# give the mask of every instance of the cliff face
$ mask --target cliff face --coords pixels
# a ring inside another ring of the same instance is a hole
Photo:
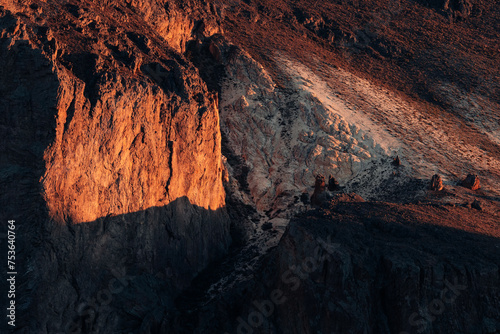
[[[85,85],[65,69],[58,70],[61,87],[59,94],[56,137],[45,155],[47,169],[43,179],[44,193],[51,214],[61,220],[66,217],[75,222],[92,221],[100,217],[134,212],[154,206],[166,205],[177,198],[187,196],[192,204],[208,209],[218,209],[225,205],[221,177],[220,135],[218,125],[218,113],[214,97],[202,89],[203,85],[192,73],[184,76],[185,69],[175,64],[169,72],[159,64],[154,64],[168,75],[170,80],[177,80],[182,92],[169,96],[159,87],[122,76],[105,73],[97,75],[94,91],[94,104],[85,97]],[[191,104],[195,96],[198,100]],[[185,94],[184,99],[178,95]]]
[[[197,1],[190,3],[184,1],[152,0],[132,0],[126,5],[138,11],[143,19],[173,48],[178,52],[183,53],[186,51],[186,44],[194,38],[202,38],[222,33],[223,31],[220,18],[223,10],[223,5],[214,3]]]
[[[69,12],[55,5],[40,4],[33,17],[44,17],[45,25],[20,21],[18,31],[10,36],[10,48],[17,48],[17,44],[27,42],[32,48],[43,50],[42,57],[51,63],[58,97],[51,107],[56,110],[56,134],[53,142],[45,152],[46,170],[43,180],[46,201],[52,215],[61,221],[66,217],[75,222],[91,221],[103,216],[127,213],[167,204],[178,197],[187,196],[193,204],[208,209],[217,209],[224,206],[224,193],[221,180],[222,167],[221,163],[219,122],[216,96],[208,92],[194,67],[185,61],[170,48],[182,49],[179,42],[166,33],[165,41],[157,40],[154,45],[155,32],[146,30],[143,36],[136,36],[124,25],[112,19],[120,14],[119,7],[111,8],[99,17],[93,14],[91,5],[85,3]],[[67,32],[55,25],[56,20],[66,19],[75,26]],[[192,25],[170,33],[187,40]],[[102,18],[89,29],[88,17]],[[12,72],[5,80],[24,80]],[[181,13],[183,19],[194,21],[187,14]],[[60,14],[48,14],[50,10]]]
[[[249,286],[246,301],[240,295],[232,330],[221,325],[229,333],[446,333],[496,333],[500,328],[498,303],[500,299],[498,232],[495,219],[477,211],[463,208],[389,204],[364,202],[360,203],[340,203],[327,209],[308,212],[293,219],[279,244],[267,257],[258,276],[256,286]],[[474,221],[482,221],[482,228],[475,225]],[[458,221],[463,230],[453,228]]]
[[[349,105],[332,94],[328,94],[329,84],[313,74],[307,67],[303,67],[278,53],[274,54],[276,65],[288,79],[285,88],[278,86],[266,70],[246,52],[217,39],[210,46],[211,53],[225,65],[226,76],[221,87],[221,108],[222,129],[227,139],[228,145],[236,155],[244,157],[249,169],[247,178],[249,191],[258,210],[269,213],[270,217],[279,216],[290,218],[301,204],[296,202],[296,196],[304,192],[310,194],[312,182],[317,174],[332,175],[344,184],[369,166],[387,157],[399,149],[397,140],[384,131],[379,131],[376,125],[368,119],[363,125],[360,115],[350,111]],[[335,83],[337,90],[341,84]]]
[[[195,67],[180,54],[187,40],[217,31],[216,23],[195,27],[204,9],[185,12],[173,3],[147,2],[97,4],[90,1],[65,3],[33,1],[29,3],[10,3],[1,9],[1,50],[2,58],[1,98],[3,138],[2,164],[2,182],[8,190],[2,194],[8,217],[24,217],[19,224],[21,243],[32,247],[30,254],[21,253],[19,260],[27,274],[22,281],[28,288],[20,292],[21,312],[33,312],[34,317],[23,317],[18,328],[46,332],[69,332],[71,327],[108,332],[116,331],[124,315],[92,306],[90,301],[114,279],[128,277],[128,288],[145,289],[144,277],[161,285],[165,292],[163,302],[167,304],[198,272],[227,251],[230,240],[222,177],[223,171],[217,95],[209,92]],[[46,314],[47,304],[54,308],[50,316]],[[91,313],[100,314],[88,322],[87,315]],[[29,292],[34,290],[43,292],[35,296]],[[162,12],[153,10],[161,4]],[[22,199],[23,189],[30,187]],[[148,22],[162,23],[153,27]]]

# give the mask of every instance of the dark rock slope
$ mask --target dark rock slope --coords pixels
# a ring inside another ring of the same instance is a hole
[[[411,205],[365,202],[351,203],[343,202],[329,208],[308,212],[292,220],[280,243],[267,257],[253,287],[248,287],[249,292],[234,306],[233,327],[221,325],[221,329],[231,333],[495,333],[500,332],[500,245],[496,219],[475,210],[448,206]]]

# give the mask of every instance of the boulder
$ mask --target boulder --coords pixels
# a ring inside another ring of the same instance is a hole
[[[331,175],[329,177],[328,186],[328,190],[330,191],[334,191],[339,190],[340,186],[337,180]]]
[[[430,190],[436,191],[440,191],[444,188],[441,176],[437,174],[436,174],[432,176],[430,184]]]
[[[466,188],[473,190],[478,190],[480,187],[480,181],[478,175],[474,174],[468,174],[466,178],[462,181],[461,185]]]
[[[397,157],[393,159],[392,165],[396,166],[400,166],[401,164],[401,162],[399,156],[395,156]]]
[[[473,208],[480,211],[482,210],[481,203],[481,202],[476,199],[475,199],[471,205],[471,208]]]

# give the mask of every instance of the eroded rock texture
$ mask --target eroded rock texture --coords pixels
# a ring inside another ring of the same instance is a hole
[[[195,67],[180,54],[188,40],[218,31],[217,22],[203,23],[202,16],[209,17],[211,8],[196,6],[186,12],[174,2],[113,2],[102,4],[86,1],[17,3],[12,0],[0,13],[1,59],[2,183],[7,189],[2,195],[8,217],[19,217],[20,245],[30,245],[30,254],[20,252],[18,261],[26,274],[20,280],[18,329],[43,333],[71,332],[75,329],[108,333],[126,329],[139,330],[148,314],[148,309],[133,309],[138,304],[168,308],[176,294],[203,268],[226,252],[230,239],[222,177],[221,142],[216,94],[208,92]],[[127,284],[118,293],[108,284],[124,277]],[[161,315],[147,321],[147,326],[160,326]],[[143,291],[143,300],[137,301],[133,289]],[[156,289],[162,289],[161,301],[156,301]],[[110,303],[103,296],[111,291]]]
[[[257,209],[264,212],[269,212],[271,216],[280,215],[288,218],[295,213],[295,196],[305,191],[310,192],[317,174],[333,175],[343,182],[353,177],[371,162],[387,155],[386,151],[377,144],[370,135],[363,133],[357,125],[346,121],[339,110],[343,107],[333,108],[321,103],[318,97],[307,90],[312,82],[321,82],[319,78],[308,79],[306,73],[292,73],[295,64],[279,57],[276,62],[290,78],[286,88],[278,87],[268,71],[245,51],[220,38],[214,38],[211,42],[209,49],[214,61],[222,65],[226,75],[221,81],[221,116],[222,130],[227,138],[228,146],[235,154],[242,157],[248,167],[248,189]]]

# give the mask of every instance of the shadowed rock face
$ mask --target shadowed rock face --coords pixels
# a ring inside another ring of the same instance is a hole
[[[343,202],[324,210],[311,211],[292,220],[279,244],[267,257],[253,286],[247,287],[249,293],[235,297],[239,302],[232,314],[234,327],[221,323],[221,331],[235,333],[447,333],[451,327],[462,333],[493,333],[500,329],[498,301],[500,297],[498,264],[500,259],[499,235],[493,218],[473,210],[448,206],[400,205],[381,203],[349,203]],[[485,224],[479,230],[473,221],[481,221]],[[461,226],[461,231],[454,227]]]
[[[55,225],[45,227],[43,243],[34,248],[32,257],[28,262],[33,272],[29,283],[37,293],[23,290],[17,300],[29,303],[31,316],[21,316],[18,327],[34,330],[43,327],[49,333],[69,333],[79,329],[85,332],[107,333],[124,331],[141,332],[160,327],[164,316],[173,309],[175,296],[189,285],[191,279],[203,268],[226,253],[229,241],[226,209],[208,210],[192,204],[185,196],[162,207],[152,207],[142,211],[98,219],[92,222],[67,226]],[[47,312],[47,305],[52,305],[53,312]]]

